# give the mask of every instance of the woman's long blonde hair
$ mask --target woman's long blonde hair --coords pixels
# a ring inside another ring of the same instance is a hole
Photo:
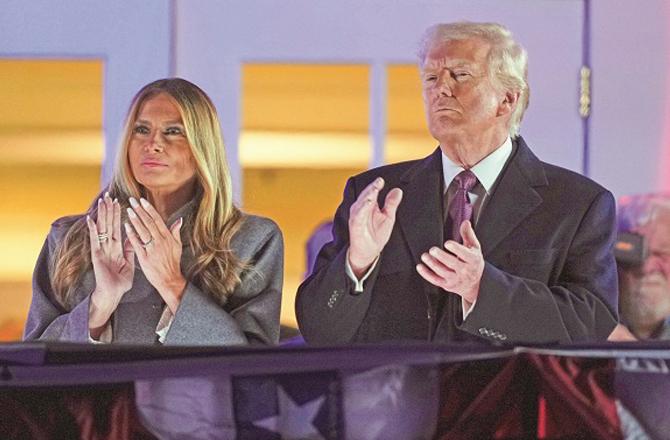
[[[128,159],[128,149],[136,119],[142,105],[146,100],[160,94],[168,95],[179,109],[197,169],[196,211],[182,230],[191,232],[189,239],[195,260],[186,277],[223,305],[240,281],[240,273],[247,266],[230,251],[231,238],[239,229],[242,219],[240,211],[233,205],[231,180],[217,114],[214,105],[206,94],[197,86],[181,78],[170,78],[155,81],[142,88],[133,98],[126,121],[112,182],[103,192],[108,191],[112,198],[117,198],[123,209],[128,206],[128,198],[145,196],[144,189],[133,176]],[[59,303],[67,309],[73,308],[73,294],[84,273],[92,268],[88,232],[84,215],[73,223],[56,249],[50,267],[52,288]],[[86,212],[93,219],[97,219],[97,204],[95,200]]]

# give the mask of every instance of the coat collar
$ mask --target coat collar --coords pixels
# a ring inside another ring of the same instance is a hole
[[[489,199],[480,217],[475,231],[482,246],[482,250],[485,257],[529,215],[542,203],[542,198],[535,188],[548,185],[547,179],[542,164],[530,150],[520,136],[513,141],[514,151],[494,187]]]
[[[401,176],[401,184],[403,191],[403,199],[398,209],[397,220],[410,248],[414,261],[419,262],[421,254],[425,252],[432,246],[439,246],[444,242],[443,235],[443,220],[442,197],[443,192],[441,152],[439,146],[431,155],[419,161]]]
[[[485,257],[517,226],[542,203],[542,198],[534,188],[548,185],[542,164],[530,150],[521,137],[517,137],[513,142],[513,152],[493,188],[475,229]],[[415,261],[420,261],[420,256],[432,246],[440,246],[444,241],[443,201],[442,162],[439,146],[432,154],[416,163],[401,176],[403,199],[398,210],[397,220],[408,244]]]

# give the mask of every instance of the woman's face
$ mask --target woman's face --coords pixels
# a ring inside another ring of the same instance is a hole
[[[182,119],[177,106],[167,94],[159,94],[144,101],[141,105],[133,126],[128,151],[128,158],[131,170],[136,180],[148,190],[153,195],[188,191],[192,192],[196,178],[196,166],[186,134]]]

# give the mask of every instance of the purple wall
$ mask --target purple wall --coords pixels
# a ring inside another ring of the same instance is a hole
[[[670,164],[667,160],[668,139],[670,88],[670,37],[668,29],[670,22],[670,4],[665,0],[592,0],[592,26],[593,104],[591,122],[591,175],[597,180],[613,191],[617,197],[628,194],[666,190],[670,190]]]

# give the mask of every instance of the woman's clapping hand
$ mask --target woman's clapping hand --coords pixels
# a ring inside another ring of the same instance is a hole
[[[134,198],[130,198],[131,208],[128,208],[128,215],[130,222],[124,224],[128,238],[136,254],[141,268],[148,281],[155,287],[171,311],[175,313],[178,307],[186,285],[186,281],[181,271],[182,242],[180,234],[183,218],[178,219],[169,229],[154,207],[146,199],[140,199],[139,203]]]
[[[89,231],[91,254],[91,259],[94,271],[96,286],[92,295],[89,316],[89,328],[93,331],[104,326],[118,305],[123,294],[132,288],[134,269],[134,251],[128,240],[123,243],[120,227],[121,223],[120,206],[118,200],[112,200],[107,192],[103,198],[98,199],[97,214],[96,221],[87,216],[87,224]]]

